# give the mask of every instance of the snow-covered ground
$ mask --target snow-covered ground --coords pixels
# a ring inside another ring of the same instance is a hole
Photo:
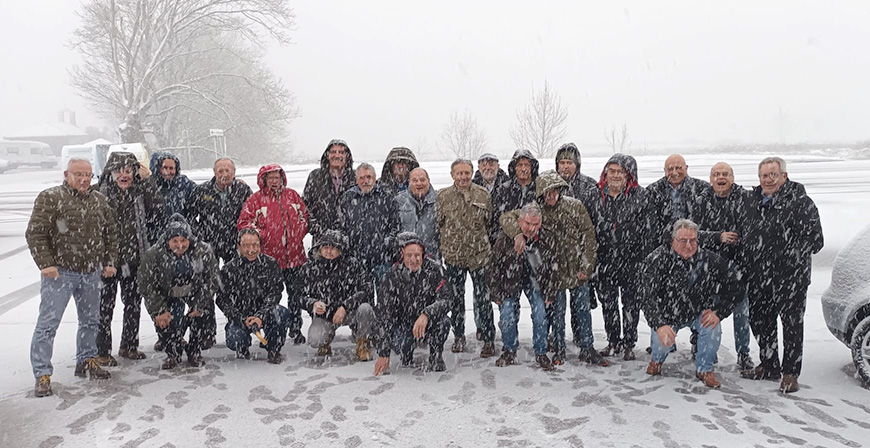
[[[468,354],[445,353],[448,372],[432,374],[393,365],[391,375],[373,378],[373,363],[355,362],[348,331],[343,329],[334,345],[335,357],[318,363],[312,350],[302,346],[285,346],[286,362],[278,366],[265,363],[265,352],[258,349],[256,360],[238,360],[225,348],[221,329],[218,346],[205,353],[205,367],[160,371],[163,356],[150,348],[157,337],[147,317],[141,324],[142,347],[149,357],[137,362],[121,359],[109,381],[90,381],[73,377],[75,313],[71,303],[55,340],[53,397],[33,399],[29,347],[38,307],[38,272],[24,246],[23,233],[36,192],[61,181],[59,172],[22,171],[0,174],[0,340],[4,341],[0,357],[0,447],[106,446],[141,447],[236,446],[392,446],[399,447],[554,446],[636,446],[695,447],[792,446],[859,447],[870,443],[870,394],[854,376],[849,350],[828,332],[821,312],[820,295],[830,282],[832,259],[869,220],[870,162],[807,156],[788,157],[790,178],[805,184],[820,210],[827,246],[815,259],[806,317],[805,359],[800,392],[785,397],[777,392],[778,382],[741,380],[736,370],[731,318],[723,321],[724,335],[717,368],[723,388],[711,391],[695,380],[686,331],[678,336],[679,351],[671,355],[660,378],[645,375],[649,329],[643,321],[637,361],[615,360],[609,368],[591,367],[572,361],[549,374],[533,367],[528,312],[521,319],[520,365],[502,368],[476,356],[481,343],[471,342]],[[753,185],[759,156],[717,155],[689,156],[689,175],[706,178],[712,164],[722,159],[734,165],[738,184]],[[664,156],[638,157],[643,186],[661,176]],[[437,187],[450,185],[449,162],[424,163]],[[301,191],[311,166],[287,166],[291,187]],[[597,178],[605,158],[584,158],[582,171]],[[593,311],[596,346],[604,346],[604,332],[599,309]],[[252,185],[256,168],[239,169],[241,176]],[[211,175],[201,170],[190,174],[199,182]],[[117,308],[114,331],[119,335],[121,306]],[[542,169],[553,168],[551,160],[542,162]]]

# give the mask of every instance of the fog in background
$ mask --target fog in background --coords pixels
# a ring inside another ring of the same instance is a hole
[[[529,101],[533,88],[542,88],[545,78],[569,110],[567,138],[592,151],[603,150],[605,128],[627,124],[635,153],[647,148],[687,145],[714,145],[727,142],[851,142],[870,138],[867,109],[870,104],[870,28],[870,2],[633,2],[601,5],[551,1],[541,5],[524,2],[408,2],[296,1],[297,27],[292,45],[271,47],[267,57],[274,71],[295,94],[300,114],[290,129],[296,152],[317,157],[331,138],[347,139],[357,159],[379,159],[393,146],[425,147],[425,156],[437,156],[441,130],[453,110],[467,109],[485,129],[491,151],[506,156],[515,149],[507,131],[515,122],[515,112]],[[77,27],[79,2],[64,0],[0,1],[0,136],[40,122],[56,120],[59,109],[76,110],[79,126],[107,127],[70,88],[67,70],[79,56],[66,46],[70,33]]]

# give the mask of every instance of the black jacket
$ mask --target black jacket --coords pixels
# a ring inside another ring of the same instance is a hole
[[[557,150],[555,161],[557,170],[559,161],[565,159],[569,159],[573,161],[576,167],[575,173],[570,179],[565,179],[569,186],[566,195],[580,200],[589,211],[597,196],[598,189],[596,180],[580,172],[581,164],[581,159],[579,150],[574,143],[566,143]]]
[[[527,204],[535,201],[536,187],[536,182],[539,172],[539,162],[529,150],[517,150],[508,166],[509,180],[496,186],[491,194],[493,210],[491,217],[489,231],[490,245],[494,244],[501,230],[499,219],[503,213],[521,208]],[[531,166],[531,181],[524,190],[516,179],[516,164],[520,158],[529,159]]]
[[[334,260],[329,260],[321,256],[319,252],[321,244],[317,244],[309,251],[308,260],[302,268],[302,299],[305,308],[312,316],[331,320],[336,310],[341,307],[350,312],[356,309],[360,304],[372,302],[374,292],[369,273],[365,271],[362,264],[354,258],[345,254],[343,248],[341,255]],[[323,315],[318,315],[313,312],[313,306],[318,301],[325,303],[327,310]]]
[[[308,231],[315,238],[328,229],[339,229],[338,214],[338,209],[341,197],[346,191],[355,186],[355,174],[353,168],[353,159],[350,147],[343,140],[331,140],[323,153],[320,163],[321,167],[314,170],[309,174],[303,193],[303,200],[309,212]],[[345,147],[347,154],[345,166],[338,192],[335,191],[329,169],[329,148],[337,144]]]
[[[759,283],[769,281],[782,285],[795,284],[801,286],[809,286],[811,278],[811,255],[818,253],[824,247],[824,239],[818,210],[802,184],[788,180],[772,197],[768,202],[764,205],[761,187],[755,187],[752,192],[751,205],[748,210],[750,227],[745,245],[747,270],[751,281]]]
[[[235,257],[238,240],[237,222],[241,211],[247,198],[252,194],[251,188],[237,179],[228,187],[224,197],[216,186],[216,178],[214,177],[209,181],[198,185],[186,202],[186,217],[195,235],[202,241],[209,243],[217,256],[227,259]]]
[[[511,179],[503,169],[499,168],[494,183],[493,190],[499,185]],[[486,183],[483,178],[482,174],[478,169],[474,175],[472,179],[472,183],[479,185],[486,188]]]
[[[421,268],[416,272],[411,272],[401,263],[394,265],[386,274],[378,291],[377,324],[375,343],[379,356],[389,356],[391,348],[390,337],[393,329],[397,326],[410,328],[423,312],[428,316],[430,322],[436,322],[446,316],[450,308],[451,295],[441,268],[438,264],[430,259],[424,258]]]
[[[489,264],[485,270],[487,287],[492,301],[499,304],[508,298],[519,298],[523,285],[524,279],[533,276],[545,301],[554,302],[559,291],[557,274],[555,270],[557,266],[557,256],[551,245],[555,237],[542,228],[536,241],[527,241],[526,253],[517,254],[514,248],[514,239],[501,232],[493,247]],[[530,250],[534,252],[540,257],[540,264],[533,266],[527,259]]]
[[[246,317],[254,316],[265,322],[267,318],[279,303],[282,297],[283,286],[283,277],[279,266],[275,259],[264,254],[260,254],[255,260],[251,261],[244,257],[237,257],[225,264],[221,270],[221,288],[217,294],[215,302],[229,321],[244,325]]]
[[[595,282],[630,288],[637,287],[639,267],[646,254],[647,240],[647,222],[644,216],[645,190],[637,183],[637,164],[633,157],[616,153],[610,158],[602,171],[595,199],[589,212],[590,217],[593,221],[598,246]],[[627,186],[617,197],[612,197],[607,193],[606,176],[606,167],[614,162],[627,171]]]
[[[408,173],[414,169],[419,168],[419,163],[414,154],[409,148],[403,147],[394,147],[389,153],[383,165],[379,181],[389,193],[395,196],[399,193],[408,189],[409,181],[407,176],[403,185],[397,186],[392,171],[393,164],[400,162],[405,162],[408,166]]]
[[[663,243],[669,243],[673,224],[679,218],[672,215],[671,187],[666,176],[646,186],[646,195],[647,215],[651,245],[647,247],[648,251]],[[707,200],[706,195],[711,189],[711,185],[703,180],[687,176],[680,186],[681,196],[686,205],[687,213],[685,217],[697,223],[699,216],[703,211],[703,203]]]
[[[395,240],[400,228],[398,206],[393,195],[378,182],[369,193],[365,194],[356,186],[347,191],[343,196],[339,208],[339,228],[348,239],[350,248],[349,253],[360,261],[365,263],[370,267],[385,263],[391,263],[396,259],[398,251]]]
[[[684,260],[668,245],[663,244],[645,258],[639,298],[647,321],[653,331],[664,325],[674,326],[684,324],[692,320],[705,310],[710,309],[721,319],[726,318],[732,311],[736,303],[743,298],[738,285],[735,272],[729,269],[728,264],[723,258],[711,252],[701,249],[688,260]]]
[[[743,260],[743,249],[748,230],[747,213],[751,199],[751,193],[739,185],[733,183],[729,195],[723,198],[716,195],[710,186],[708,192],[703,195],[704,200],[701,204],[700,212],[696,214],[694,222],[699,225],[700,229],[699,235],[700,247],[714,252],[733,262],[734,267],[742,270]],[[720,238],[723,232],[734,232],[738,234],[738,242],[734,244],[722,243]]]
[[[139,265],[141,256],[156,242],[167,222],[166,209],[163,197],[154,184],[141,178],[138,172],[139,162],[132,153],[116,152],[111,155],[100,177],[97,189],[105,195],[112,210],[118,227],[118,247],[119,251],[118,266],[119,271]],[[124,192],[119,188],[113,177],[112,172],[128,165],[133,171],[133,184]]]

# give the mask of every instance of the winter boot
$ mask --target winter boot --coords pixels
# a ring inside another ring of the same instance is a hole
[[[607,360],[599,353],[592,348],[581,349],[579,354],[578,361],[588,364],[591,364],[599,366],[606,367],[610,365],[609,361]]]
[[[614,342],[610,343],[604,348],[599,351],[600,356],[609,357],[621,351],[621,344],[617,342],[613,343]]]
[[[623,359],[626,361],[631,361],[636,359],[636,356],[633,350],[633,347],[625,347],[624,352]]]
[[[720,388],[721,384],[717,377],[715,373],[711,371],[707,372],[696,372],[696,377],[703,382],[707,387],[712,388]]]
[[[251,358],[251,354],[248,347],[243,347],[236,351],[236,358],[239,359],[249,359]]]
[[[494,342],[485,342],[481,350],[480,355],[481,358],[488,358],[494,356],[495,350]]]
[[[173,356],[168,356],[161,366],[161,369],[166,370],[171,370],[177,367],[180,362],[180,358],[177,358]]]
[[[322,357],[330,356],[332,355],[331,344],[328,343],[318,348],[317,355],[315,356]]]
[[[300,345],[305,343],[306,339],[304,335],[303,335],[301,331],[298,331],[295,335],[293,339],[294,346],[295,345]]]
[[[90,379],[107,379],[111,377],[110,373],[102,368],[95,358],[88,358],[85,362],[78,364],[75,369],[75,376],[82,377],[90,377]]]
[[[127,359],[136,360],[141,360],[146,358],[146,355],[142,352],[135,348],[133,349],[119,349],[119,356]]]
[[[460,336],[455,338],[451,350],[454,353],[461,353],[465,351],[466,347],[466,340],[465,336]]]
[[[554,369],[554,368],[548,356],[544,354],[545,355],[536,355],[535,360],[539,367],[544,371],[550,371]]]
[[[200,367],[204,365],[205,365],[205,363],[202,356],[198,353],[193,353],[195,354],[189,354],[188,357],[188,364],[192,367]]]
[[[359,337],[356,342],[356,352],[357,356],[360,361],[370,361],[373,357],[371,351],[369,340],[365,337]]]
[[[446,370],[446,365],[444,361],[441,353],[430,353],[427,364],[425,370],[435,372],[442,372]]]
[[[552,360],[553,365],[558,366],[558,365],[562,365],[565,363],[566,355],[566,351],[563,349],[559,350],[555,350]]]
[[[751,357],[748,353],[739,353],[738,356],[737,363],[739,370],[743,371],[755,369],[755,365]]]
[[[508,351],[504,350],[500,357],[495,361],[495,365],[499,367],[504,367],[516,364],[516,356],[515,352]]]
[[[283,355],[278,351],[269,351],[268,353],[268,357],[267,362],[271,364],[281,364],[285,359]]]
[[[785,393],[791,393],[795,392],[799,390],[799,386],[796,375],[787,374],[782,376],[782,380],[780,386],[780,392]]]
[[[647,375],[661,375],[662,371],[662,367],[663,363],[659,363],[651,360],[646,370]]]
[[[165,347],[165,343],[160,339],[158,339],[155,343],[153,347],[154,351],[158,352],[162,352],[163,351]]]
[[[106,366],[113,367],[118,365],[117,361],[110,353],[105,355],[101,355],[94,358],[100,366]]]
[[[740,372],[741,376],[748,379],[759,380],[765,379],[770,380],[777,380],[781,378],[781,372],[773,370],[768,368],[762,364],[763,365],[759,365],[753,369],[744,370]]]
[[[35,387],[34,393],[36,397],[44,397],[52,395],[53,393],[51,386],[51,382],[50,375],[42,375],[37,379]]]

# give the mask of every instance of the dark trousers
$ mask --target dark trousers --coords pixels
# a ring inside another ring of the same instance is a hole
[[[165,328],[161,329],[155,326],[159,337],[164,341],[165,345],[164,349],[167,355],[179,361],[186,348],[182,345],[183,336],[188,328],[190,331],[186,347],[187,356],[196,356],[201,354],[201,349],[204,336],[204,330],[206,317],[190,317],[186,315],[190,311],[183,300],[178,298],[170,298],[168,301],[170,311],[172,318],[169,325]]]
[[[111,326],[114,314],[118,286],[120,282],[121,300],[124,307],[123,312],[123,322],[119,349],[124,350],[138,349],[139,343],[139,333],[142,298],[138,291],[137,276],[138,266],[131,266],[125,277],[120,270],[114,277],[102,278],[102,286],[100,304],[99,328],[96,341],[99,356],[106,356],[112,353],[112,330]]]
[[[285,342],[290,318],[289,310],[281,305],[277,305],[273,311],[267,315],[263,323],[262,333],[267,342],[266,350],[270,352],[280,352]],[[250,347],[251,341],[252,330],[248,327],[244,325],[244,321],[228,321],[225,326],[226,344],[230,350],[237,351]]]
[[[638,339],[637,329],[639,321],[640,308],[635,291],[629,288],[616,286],[602,283],[598,283],[597,288],[599,300],[601,304],[608,344],[614,347],[633,348],[636,344]],[[622,308],[620,313],[620,299],[622,303]]]
[[[413,322],[409,325],[405,325],[399,324],[393,327],[390,336],[390,343],[392,351],[401,355],[403,360],[408,360],[412,358],[415,347],[415,339],[413,335]],[[441,354],[451,327],[451,321],[446,315],[438,320],[430,320],[427,325],[425,332],[425,337],[428,342],[429,346],[430,355]]]
[[[759,357],[761,365],[772,371],[784,374],[799,375],[802,368],[802,360],[804,333],[804,319],[808,286],[801,286],[794,283],[766,279],[763,284],[751,284],[749,290],[750,325],[759,346]],[[777,326],[777,317],[782,324],[783,340],[783,354],[781,367],[779,356]]]
[[[288,303],[287,308],[290,314],[290,319],[288,325],[288,330],[291,337],[295,337],[301,330],[303,324],[301,314],[301,298],[300,294],[302,289],[301,278],[302,266],[282,269],[282,273],[288,298]]]
[[[466,312],[465,301],[465,290],[466,274],[470,274],[473,284],[473,303],[479,307],[478,317],[481,323],[479,329],[482,333],[482,341],[487,342],[494,342],[495,336],[495,329],[492,302],[491,304],[485,281],[485,272],[483,267],[473,270],[467,268],[455,266],[447,263],[446,275],[447,281],[453,289],[453,299],[451,317],[454,337],[465,336],[465,316]]]

